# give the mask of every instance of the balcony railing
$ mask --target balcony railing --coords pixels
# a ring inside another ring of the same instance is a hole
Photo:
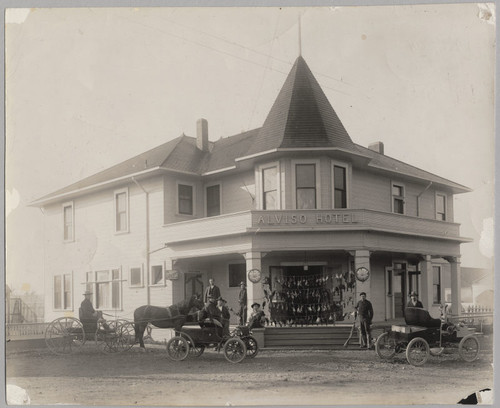
[[[166,225],[166,243],[171,243],[249,233],[256,233],[270,231],[360,231],[367,230],[434,238],[449,239],[464,242],[469,240],[459,237],[459,224],[435,220],[362,209],[343,209],[339,210],[273,210],[269,211],[255,210],[185,221]]]

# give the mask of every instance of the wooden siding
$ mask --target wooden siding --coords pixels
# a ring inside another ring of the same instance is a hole
[[[144,192],[132,182],[119,188],[128,187],[129,201],[129,231],[125,233],[115,233],[114,198],[115,189],[102,191],[89,195],[74,199],[75,238],[74,242],[63,242],[62,208],[59,204],[47,206],[44,210],[46,218],[45,239],[46,256],[44,262],[46,295],[45,299],[46,321],[65,315],[78,317],[78,311],[85,288],[85,274],[90,271],[120,269],[121,273],[122,307],[115,312],[107,309],[106,313],[115,314],[131,319],[133,310],[137,307],[147,303],[146,283],[148,271],[145,270],[146,260],[146,201]],[[161,178],[154,178],[140,184],[149,192],[151,229],[150,234],[157,237],[161,236],[163,217],[163,187]],[[53,310],[53,275],[73,274],[72,306],[70,310]],[[132,267],[142,267],[144,286],[131,288],[129,284],[129,274]],[[160,297],[163,305],[169,304],[168,289],[164,287],[155,292],[164,292]],[[151,247],[158,245],[151,239]]]

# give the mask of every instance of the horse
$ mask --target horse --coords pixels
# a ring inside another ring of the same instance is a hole
[[[149,323],[159,328],[172,328],[177,331],[179,331],[187,320],[189,312],[193,309],[199,310],[203,308],[204,304],[203,303],[198,295],[194,295],[190,298],[182,301],[174,305],[167,307],[160,307],[148,305],[141,306],[134,311],[134,319],[135,341],[140,343],[140,347],[145,349],[143,340],[144,332]]]

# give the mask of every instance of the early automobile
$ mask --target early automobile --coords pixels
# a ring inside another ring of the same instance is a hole
[[[438,356],[448,347],[458,348],[459,355],[465,362],[473,362],[478,356],[480,347],[477,333],[474,328],[469,327],[455,318],[448,317],[444,308],[441,319],[432,318],[428,311],[420,308],[408,307],[405,311],[405,319],[406,325],[393,325],[390,330],[383,333],[378,337],[375,346],[378,356],[383,359],[390,359],[398,353],[405,352],[408,362],[415,366],[421,366],[426,363],[430,355]]]

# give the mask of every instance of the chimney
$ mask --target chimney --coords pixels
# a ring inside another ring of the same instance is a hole
[[[198,149],[202,150],[203,151],[209,151],[208,132],[208,123],[206,119],[198,119],[197,122],[197,142],[196,142]]]
[[[383,142],[378,141],[378,142],[371,143],[368,147],[369,149],[379,153],[383,155],[384,153],[384,146]]]

